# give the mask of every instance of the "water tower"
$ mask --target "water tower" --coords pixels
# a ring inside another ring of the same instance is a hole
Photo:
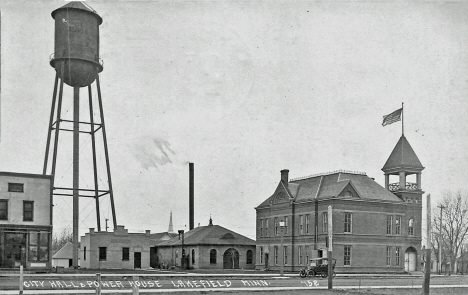
[[[50,63],[56,72],[49,125],[43,170],[43,174],[47,174],[49,166],[53,179],[53,188],[54,196],[73,196],[73,267],[77,268],[78,262],[79,197],[90,197],[95,199],[98,231],[101,231],[99,204],[99,199],[104,196],[109,195],[112,212],[114,229],[117,227],[113,195],[105,125],[99,78],[99,74],[103,69],[102,63],[99,57],[99,26],[102,22],[102,18],[93,9],[82,2],[73,1],[55,10],[51,14],[55,22],[55,51],[51,59]],[[73,133],[72,148],[73,167],[72,178],[72,187],[56,187],[56,169],[59,135],[63,131]],[[80,148],[79,143],[80,135],[90,135],[93,161],[94,189],[80,188]],[[105,157],[106,172],[108,184],[107,188],[99,188],[98,183],[98,176],[96,148],[96,132],[102,132],[103,149]],[[73,88],[73,120],[62,120],[62,103],[64,88],[64,83]],[[89,114],[85,116],[80,116],[80,88],[87,88],[88,98],[86,103],[89,107]],[[95,121],[93,110],[92,83],[96,84],[99,113],[98,122]],[[52,149],[52,159],[50,162],[49,155]],[[52,142],[52,133],[54,137]]]

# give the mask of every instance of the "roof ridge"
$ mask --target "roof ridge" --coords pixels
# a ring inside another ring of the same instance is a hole
[[[317,199],[321,188],[323,177],[324,176],[321,176],[319,184],[315,195],[314,199]]]
[[[366,172],[355,171],[339,169],[340,170],[336,170],[328,172],[314,174],[307,176],[295,178],[290,180],[290,182],[300,180],[321,176],[325,176],[340,173],[352,174],[361,175],[367,175]]]

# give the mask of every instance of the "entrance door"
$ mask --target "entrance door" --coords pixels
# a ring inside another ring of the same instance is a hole
[[[269,260],[268,262],[269,257],[269,253],[265,253],[265,269],[268,269],[269,265],[268,266]]]
[[[223,268],[226,269],[239,269],[239,253],[236,249],[232,248],[230,248],[226,250],[223,256]]]
[[[405,271],[412,272],[412,271],[416,271],[416,260],[417,253],[416,251],[412,246],[405,251]]]
[[[26,233],[5,233],[5,244],[4,249],[5,259],[3,264],[1,267],[11,268],[15,268],[20,267],[20,265],[26,266]]]
[[[141,252],[134,252],[134,268],[137,269],[141,269]]]
[[[159,261],[158,252],[156,247],[150,247],[150,267],[155,268],[160,267]]]

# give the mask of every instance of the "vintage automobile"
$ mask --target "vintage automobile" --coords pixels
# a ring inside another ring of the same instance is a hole
[[[301,269],[299,273],[301,277],[313,276],[311,277],[320,276],[324,278],[328,277],[328,258],[314,258],[309,260],[309,265],[305,268]],[[334,269],[336,264],[336,259],[332,259],[332,269]],[[333,271],[333,277],[337,276],[336,275],[335,271]]]

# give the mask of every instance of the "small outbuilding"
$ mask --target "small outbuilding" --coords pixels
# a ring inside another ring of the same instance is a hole
[[[64,245],[53,255],[52,260],[52,265],[54,268],[59,267],[67,268],[72,267],[73,263],[73,244],[69,241]]]
[[[255,269],[255,256],[256,242],[251,239],[218,225],[213,225],[211,217],[208,226],[200,226],[167,241],[162,241],[155,246],[159,264],[163,266],[182,266],[197,269]]]

